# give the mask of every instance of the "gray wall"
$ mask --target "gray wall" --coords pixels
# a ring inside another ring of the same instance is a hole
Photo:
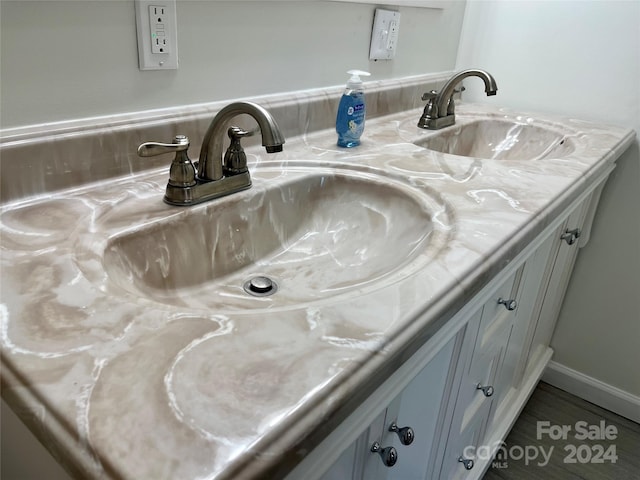
[[[457,0],[446,9],[402,7],[397,56],[393,61],[369,62],[368,53],[375,6],[371,5],[315,1],[243,1],[177,0],[179,67],[178,71],[142,71],[138,69],[136,32],[133,0],[65,1],[21,1],[1,0],[1,57],[0,124],[2,128],[221,100],[240,97],[345,84],[347,77],[345,71],[354,68],[369,70],[375,80],[450,70],[454,67],[465,3]]]

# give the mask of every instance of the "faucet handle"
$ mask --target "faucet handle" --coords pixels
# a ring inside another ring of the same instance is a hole
[[[195,168],[188,156],[187,151],[190,143],[188,137],[183,135],[176,135],[172,144],[153,142],[148,142],[141,144],[138,148],[138,155],[142,157],[147,157],[154,156],[166,153],[175,153],[176,155],[170,167],[169,186],[181,188],[191,187],[196,185]]]
[[[427,101],[422,115],[419,121],[418,126],[424,128],[428,121],[433,119],[437,119],[438,115],[437,99],[439,94],[436,90],[432,90],[423,94],[421,98],[423,101]]]
[[[257,131],[247,131],[235,126],[231,126],[227,132],[230,139],[230,144],[224,156],[223,169],[225,176],[230,176],[248,172],[247,161],[246,155],[240,141],[243,138],[247,136],[251,136]]]
[[[147,157],[154,156],[166,153],[175,153],[188,150],[190,144],[188,136],[182,135],[176,135],[173,143],[145,142],[139,146],[137,152],[140,157]]]
[[[421,100],[423,101],[427,101],[427,100],[431,101],[435,99],[438,95],[438,93],[436,90],[432,90],[429,92],[427,92],[422,95]]]
[[[247,131],[239,127],[232,126],[228,129],[227,133],[229,137],[232,141],[239,138],[247,137],[252,136],[260,130],[256,129]]]

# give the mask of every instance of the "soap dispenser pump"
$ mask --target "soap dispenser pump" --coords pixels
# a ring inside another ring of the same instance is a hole
[[[336,130],[338,137],[337,146],[349,148],[360,145],[360,138],[364,130],[366,109],[365,103],[363,83],[359,76],[370,76],[369,72],[358,70],[349,70],[347,73],[351,75],[339,103],[336,121]]]

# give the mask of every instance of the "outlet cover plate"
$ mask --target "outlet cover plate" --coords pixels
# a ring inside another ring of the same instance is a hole
[[[139,66],[140,70],[176,70],[178,66],[176,0],[134,0],[135,8]],[[164,48],[160,49],[153,42],[158,39],[157,29],[161,29]],[[162,12],[160,17],[151,19],[151,15],[156,8]],[[154,27],[152,32],[152,24]]]
[[[370,53],[369,60],[389,60],[394,58],[397,46],[399,33],[400,16],[399,12],[376,8],[371,38]]]

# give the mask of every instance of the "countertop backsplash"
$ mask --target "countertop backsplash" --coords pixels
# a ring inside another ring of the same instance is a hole
[[[260,97],[247,98],[149,111],[0,130],[0,163],[2,170],[0,189],[0,202],[5,203],[29,196],[44,194],[63,189],[170,165],[171,156],[140,158],[136,152],[138,145],[147,141],[171,142],[176,134],[188,135],[191,143],[189,151],[192,159],[197,159],[204,134],[215,114],[227,104],[239,100],[253,101],[267,108],[273,115],[286,138],[307,135],[320,130],[334,128],[337,106],[344,86],[307,90]],[[449,72],[390,80],[365,82],[367,120],[422,106],[422,93],[440,87],[449,76]],[[239,118],[234,122],[240,126],[255,127],[255,121]],[[242,141],[247,147],[259,141],[259,135]]]

